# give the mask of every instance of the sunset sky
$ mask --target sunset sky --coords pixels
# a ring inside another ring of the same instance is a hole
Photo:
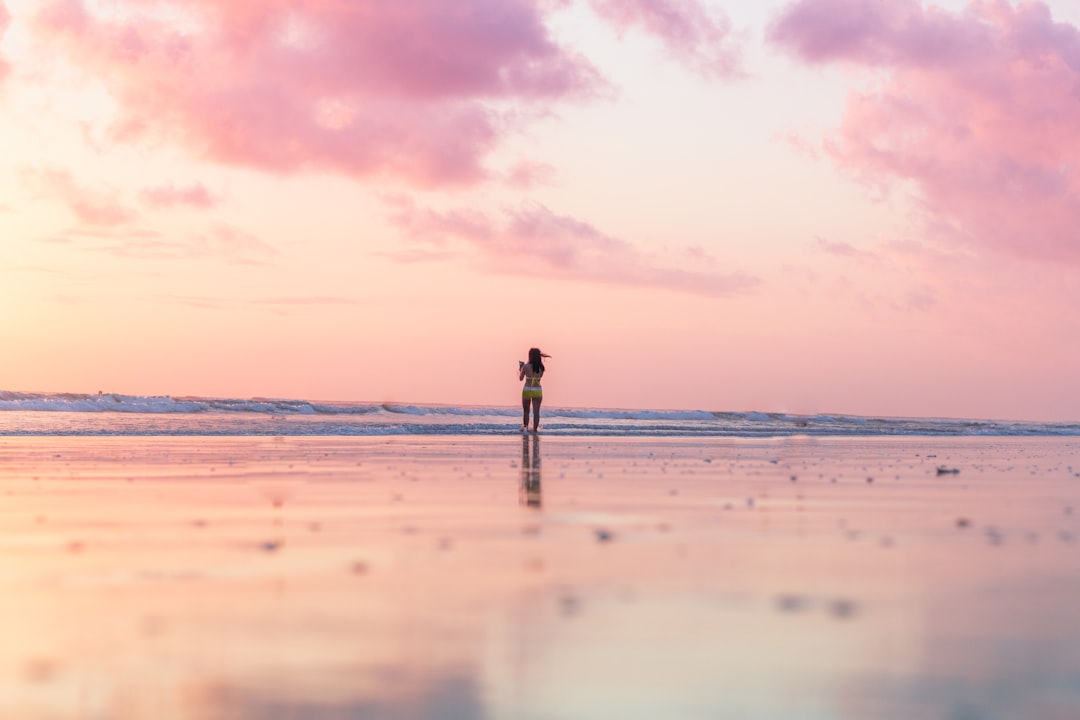
[[[544,402],[561,406],[1080,420],[1080,2],[852,0],[0,0],[0,390],[516,405],[518,360],[534,345],[551,354]]]

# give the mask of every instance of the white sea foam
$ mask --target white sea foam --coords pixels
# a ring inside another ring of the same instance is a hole
[[[508,434],[519,433],[520,408],[510,406],[497,407],[323,402],[258,397],[245,399],[64,393],[49,394],[0,391],[0,435],[384,435],[417,434],[450,435]],[[714,412],[699,410],[654,410],[562,408],[545,405],[542,415],[543,433],[556,435],[611,436],[783,437],[788,436],[1011,436],[1080,435],[1080,423],[1046,423],[910,418],[876,418],[826,414],[810,416],[759,412]]]

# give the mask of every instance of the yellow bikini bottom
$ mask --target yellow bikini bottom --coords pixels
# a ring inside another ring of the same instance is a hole
[[[524,387],[522,393],[523,399],[538,399],[542,397],[542,387]]]

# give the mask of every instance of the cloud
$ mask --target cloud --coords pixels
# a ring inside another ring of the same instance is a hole
[[[818,63],[839,60],[881,65],[901,63],[931,65],[955,61],[977,49],[981,44],[979,24],[958,23],[956,17],[934,7],[924,8],[920,0],[801,0],[788,6],[772,26],[769,33],[771,40],[786,46],[806,61]]]
[[[189,257],[217,257],[233,264],[252,265],[265,265],[271,257],[278,255],[278,249],[254,235],[234,228],[226,224],[221,224],[207,232],[194,237],[186,246]]]
[[[698,0],[322,0],[114,0],[105,7],[89,0],[42,0],[32,22],[38,40],[104,86],[117,104],[107,137],[121,143],[153,138],[179,144],[195,155],[218,163],[281,173],[325,171],[356,177],[391,177],[421,188],[466,184],[491,178],[486,160],[502,139],[560,102],[586,100],[610,94],[608,83],[582,53],[559,44],[547,28],[549,17],[575,2],[590,3],[600,18],[621,32],[636,30],[657,37],[675,59],[708,78],[739,75],[739,62],[728,19]]]
[[[89,252],[94,252],[121,258],[147,260],[183,260],[207,258],[222,260],[230,264],[256,266],[267,265],[272,258],[279,254],[277,249],[256,236],[222,223],[206,232],[191,236],[185,241],[171,239],[155,231],[126,228],[79,229],[41,238],[42,242],[67,246]]]
[[[556,168],[549,164],[536,161],[523,160],[515,164],[506,174],[504,180],[507,185],[514,188],[527,189],[539,185],[549,185],[554,183],[557,173]]]
[[[354,298],[338,296],[287,296],[252,299],[198,296],[158,295],[161,299],[183,305],[210,310],[232,309],[240,306],[266,308],[280,314],[291,308],[310,307],[328,307],[333,306],[352,307],[366,305],[366,301]]]
[[[20,179],[25,186],[37,195],[57,200],[65,205],[80,224],[95,227],[115,227],[125,225],[137,218],[136,213],[124,205],[115,192],[89,188],[76,181],[68,171],[54,168],[25,169],[20,172]]]
[[[936,237],[1031,258],[1080,264],[1080,152],[1080,32],[1071,24],[1055,22],[1046,3],[1031,0],[1014,5],[1003,0],[971,1],[962,12],[952,13],[912,0],[800,0],[788,6],[770,27],[770,39],[809,64],[840,62],[877,71],[882,79],[875,87],[849,95],[842,124],[824,147],[841,166],[869,183],[884,186],[901,182],[915,188],[928,231]]]
[[[540,0],[410,0],[291,2],[284,0],[115,0],[108,16],[98,16],[84,0],[49,0],[35,20],[40,39],[58,46],[71,61],[100,79],[119,104],[112,138],[126,141],[160,134],[213,161],[283,173],[311,169],[361,176],[386,174],[423,186],[474,182],[487,176],[484,158],[514,123],[495,109],[505,103],[545,106],[552,101],[591,97],[605,85],[587,59],[556,44],[545,27]]]
[[[0,41],[2,41],[5,33],[10,23],[10,15],[6,8],[4,2],[0,0]],[[2,87],[7,78],[10,74],[10,65],[3,56],[0,56],[0,87]]]
[[[535,204],[505,211],[500,221],[485,213],[469,209],[459,209],[442,212],[417,208],[411,202],[399,199],[395,204],[392,220],[415,244],[436,249],[434,253],[407,251],[399,260],[406,262],[467,258],[478,259],[483,269],[493,273],[556,278],[586,282],[659,288],[710,296],[731,296],[751,291],[759,285],[759,279],[738,272],[726,273],[666,266],[621,240],[606,235],[590,225],[568,216],[558,215],[542,205]],[[699,247],[687,251],[698,268],[716,264]],[[470,252],[454,252],[463,244]]]
[[[857,248],[848,243],[840,241],[831,241],[826,238],[820,237],[816,237],[816,244],[818,249],[827,254],[839,257],[868,261],[872,261],[879,258],[875,253]]]
[[[365,301],[354,298],[335,296],[288,296],[284,297],[275,297],[249,301],[258,305],[289,306],[330,306],[334,305],[349,306],[366,305]]]
[[[171,184],[144,188],[140,194],[140,199],[145,205],[159,209],[168,209],[183,206],[201,209],[207,209],[217,204],[218,198],[212,195],[200,182],[186,187],[177,187]]]
[[[706,77],[730,78],[741,75],[741,62],[738,50],[733,43],[730,20],[725,16],[712,12],[699,0],[590,0],[591,5],[597,14],[621,32],[636,28],[658,38],[672,57]]]

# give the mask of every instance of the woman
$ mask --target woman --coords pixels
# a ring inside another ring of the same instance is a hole
[[[525,379],[525,383],[522,393],[523,419],[523,431],[528,431],[530,404],[533,412],[533,432],[538,431],[542,393],[540,382],[545,370],[542,359],[550,356],[542,353],[538,348],[531,348],[529,352],[529,362],[519,362],[519,380]]]

